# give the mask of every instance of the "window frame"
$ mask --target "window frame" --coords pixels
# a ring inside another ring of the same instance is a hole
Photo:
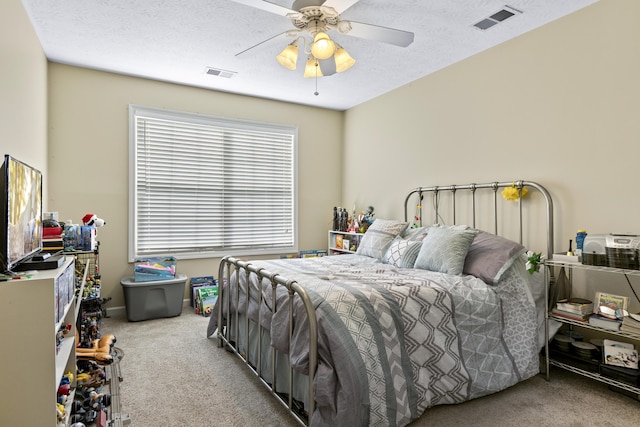
[[[178,259],[191,259],[214,258],[229,255],[237,256],[256,255],[265,255],[297,253],[298,248],[298,126],[245,120],[205,114],[149,107],[133,104],[129,104],[129,200],[128,215],[129,219],[128,232],[128,261],[133,262],[139,258],[158,256],[174,256]],[[224,248],[174,252],[168,251],[147,252],[141,253],[137,242],[138,232],[138,214],[137,157],[136,120],[138,116],[146,116],[150,118],[177,121],[199,125],[211,125],[229,129],[281,133],[290,133],[292,137],[291,157],[292,165],[292,178],[291,185],[293,230],[292,231],[292,244],[288,246],[270,246],[266,245],[243,249]]]

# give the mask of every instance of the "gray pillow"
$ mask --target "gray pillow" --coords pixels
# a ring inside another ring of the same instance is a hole
[[[412,268],[421,246],[421,242],[408,240],[402,238],[398,235],[391,243],[384,256],[383,262],[402,268]]]
[[[393,220],[382,219],[378,218],[372,223],[363,236],[356,252],[356,254],[375,258],[382,261],[385,254],[392,241],[406,229],[408,222],[404,222]]]
[[[521,244],[499,236],[483,231],[479,231],[470,246],[467,254],[463,270],[464,273],[473,275],[479,278],[488,284],[497,284],[505,273],[522,254],[526,252],[526,248]]]
[[[414,241],[422,241],[426,235],[428,231],[428,227],[408,227],[400,236],[404,239]]]
[[[478,231],[465,226],[432,226],[424,239],[415,263],[414,268],[422,269],[455,275],[460,275],[462,274],[466,256],[470,245]]]

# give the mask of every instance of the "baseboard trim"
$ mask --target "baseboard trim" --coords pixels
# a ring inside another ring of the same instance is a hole
[[[116,307],[108,307],[106,310],[109,317],[115,316],[126,315],[126,307],[124,306],[120,306]]]
[[[126,315],[126,306],[118,306],[116,307],[109,307],[106,309],[108,317],[115,316]],[[189,299],[183,299],[183,307],[189,307],[191,303]]]

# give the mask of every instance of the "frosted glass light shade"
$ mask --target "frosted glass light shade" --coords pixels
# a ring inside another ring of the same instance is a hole
[[[322,77],[323,75],[318,62],[317,59],[313,58],[309,58],[306,63],[306,65],[304,75],[305,78]]]
[[[319,32],[315,37],[313,42],[311,46],[311,52],[315,58],[320,59],[327,59],[333,55],[335,51],[336,47],[335,42],[332,41],[327,34],[323,32]]]
[[[335,53],[334,57],[336,65],[336,71],[341,72],[345,71],[352,67],[355,63],[355,61],[344,48],[338,47]]]
[[[277,61],[284,67],[290,70],[296,70],[296,64],[298,56],[298,48],[295,43],[287,46],[280,54],[276,56]]]

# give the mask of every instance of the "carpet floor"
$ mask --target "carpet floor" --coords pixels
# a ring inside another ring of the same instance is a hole
[[[221,426],[297,426],[296,422],[237,357],[217,346],[217,340],[206,338],[207,318],[194,314],[191,307],[185,306],[181,315],[176,317],[135,322],[128,322],[125,315],[113,315],[102,320],[102,333],[114,333],[117,339],[116,346],[125,352],[120,365],[123,380],[120,384],[122,412],[130,417],[130,427]],[[552,369],[550,381],[539,375],[501,392],[458,405],[449,405],[431,408],[409,426],[472,426],[476,427],[527,426],[597,426],[640,427],[640,401],[610,390],[606,385],[560,369]]]

